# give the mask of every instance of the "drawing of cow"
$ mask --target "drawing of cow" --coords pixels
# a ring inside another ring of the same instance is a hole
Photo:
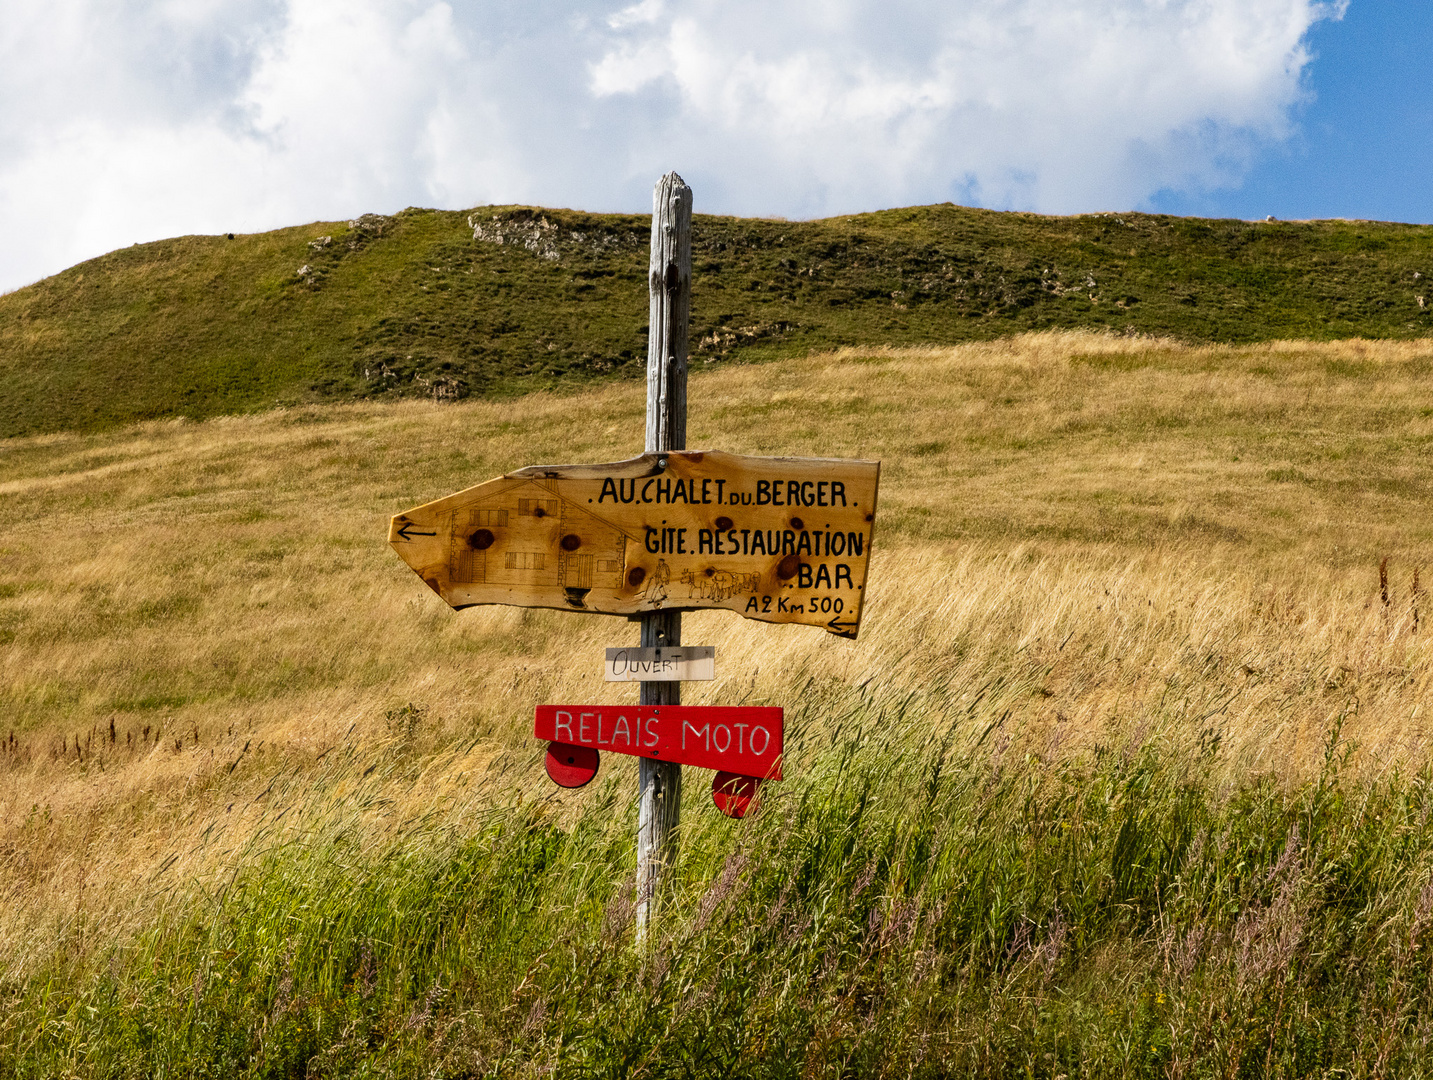
[[[718,603],[738,593],[753,592],[759,587],[760,573],[734,573],[727,571],[717,571],[710,573],[687,570],[682,572],[681,581],[689,587],[689,599],[700,599]]]

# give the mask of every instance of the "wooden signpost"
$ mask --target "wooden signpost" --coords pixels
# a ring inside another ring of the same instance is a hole
[[[606,650],[609,681],[641,680],[637,706],[543,705],[536,710],[534,734],[548,741],[546,772],[561,787],[579,787],[596,775],[602,749],[638,758],[637,931],[644,939],[662,868],[671,859],[673,833],[679,821],[683,764],[715,770],[712,798],[727,816],[743,817],[753,806],[760,782],[782,778],[783,714],[779,707],[681,707],[680,680],[714,677],[713,649],[681,646],[681,611],[719,607],[761,621],[812,625],[854,640],[863,611],[879,477],[878,461],[747,457],[718,451],[686,451],[686,392],[691,273],[691,189],[673,172],[655,187],[650,261],[646,436],[644,454],[623,462],[528,467],[397,515],[390,523],[389,542],[424,582],[455,609],[486,603],[634,616],[642,623],[639,648]]]
[[[783,711],[780,707],[545,705],[536,707],[534,736],[565,746],[585,747],[649,759],[730,772],[758,780],[781,779],[781,757],[783,746]]]
[[[607,648],[604,667],[604,680],[611,682],[650,681],[712,681],[715,677],[715,648],[711,646],[690,646],[664,649],[620,648]]]
[[[426,583],[454,608],[493,603],[618,614],[723,607],[755,620],[813,624],[854,639],[860,624],[879,474],[878,462],[747,457],[717,451],[651,453],[618,463],[525,468],[393,517],[389,542]]]

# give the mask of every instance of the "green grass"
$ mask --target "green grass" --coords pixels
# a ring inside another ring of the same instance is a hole
[[[419,210],[237,237],[186,237],[122,249],[0,298],[0,437],[184,415],[194,419],[300,402],[387,396],[503,396],[597,379],[637,377],[645,361],[647,218],[488,206],[468,213]],[[787,356],[851,344],[948,344],[1040,329],[1081,328],[1166,336],[1189,342],[1249,342],[1275,339],[1410,338],[1433,333],[1433,302],[1418,306],[1433,270],[1433,227],[1365,222],[1254,223],[1131,214],[1055,218],[942,205],[799,223],[699,216],[694,223],[693,359],[696,364]]]
[[[251,1076],[870,1076],[1097,1077],[1420,1076],[1433,1028],[1433,807],[1426,727],[1433,663],[1427,626],[1429,342],[1187,346],[1100,336],[1036,335],[955,349],[867,350],[700,370],[693,380],[692,442],[748,452],[872,456],[883,460],[880,527],[868,620],[857,643],[707,612],[686,616],[687,639],[718,645],[720,679],[687,688],[688,702],[786,706],[788,770],[757,817],[733,824],[715,813],[704,770],[686,769],[680,855],[650,951],[637,948],[631,924],[635,768],[609,757],[590,789],[560,793],[545,780],[529,723],[535,701],[634,698],[596,675],[601,647],[635,640],[628,622],[498,608],[452,613],[384,545],[387,514],[520,464],[621,457],[640,437],[644,390],[635,381],[502,401],[370,403],[6,440],[0,447],[0,556],[0,1078]]]
[[[736,825],[696,805],[688,810],[672,893],[647,950],[633,942],[630,839],[617,781],[566,822],[545,802],[490,807],[457,829],[428,817],[379,848],[365,848],[341,814],[313,819],[262,853],[244,852],[226,881],[163,906],[139,938],[85,954],[83,919],[73,922],[48,970],[0,989],[0,1077],[598,1076],[1267,1077],[1422,1075],[1433,1012],[1433,796],[1429,774],[1350,781],[1337,721],[1327,732],[1323,770],[1297,788],[1258,774],[1216,791],[1217,737],[1188,759],[1173,758],[1156,742],[1105,748],[1082,766],[1007,760],[996,692],[933,716],[850,692],[835,703],[834,737],[804,772],[773,790],[761,815]],[[318,784],[347,783],[350,815],[365,809],[359,770],[394,767],[394,752],[336,761]],[[813,715],[794,716],[796,743]]]

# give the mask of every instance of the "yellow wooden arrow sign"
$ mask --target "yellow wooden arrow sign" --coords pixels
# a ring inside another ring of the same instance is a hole
[[[840,636],[855,638],[861,618],[878,490],[879,461],[751,457],[715,451],[652,453],[616,463],[525,468],[393,517],[388,539],[400,556],[453,608],[493,603],[624,615],[668,609],[725,608],[762,621],[819,625]]]

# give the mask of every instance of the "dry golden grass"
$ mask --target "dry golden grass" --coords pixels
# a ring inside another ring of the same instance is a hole
[[[1188,348],[1167,342],[1058,333],[948,349],[852,350],[779,364],[700,371],[691,380],[691,445],[747,452],[881,458],[884,472],[866,621],[858,643],[709,612],[687,616],[685,640],[718,645],[718,681],[688,688],[688,701],[784,703],[799,727],[790,768],[820,745],[822,724],[858,698],[913,699],[913,716],[950,717],[976,696],[1002,705],[991,752],[1050,756],[1157,738],[1176,746],[1219,737],[1227,768],[1305,776],[1338,716],[1370,769],[1424,762],[1430,661],[1413,568],[1430,566],[1428,342]],[[644,388],[625,385],[510,402],[341,407],[193,423],[161,422],[100,436],[58,435],[0,442],[0,703],[0,965],[15,971],[62,933],[77,937],[148,915],[175,883],[204,879],[293,828],[340,817],[381,833],[433,814],[475,814],[492,799],[558,798],[543,777],[529,725],[534,703],[561,699],[622,700],[636,689],[600,681],[601,647],[636,640],[625,620],[496,608],[451,613],[385,545],[389,514],[525,464],[619,459],[639,450]],[[1382,557],[1390,555],[1387,603],[1378,584]],[[712,812],[700,790],[689,813]]]

